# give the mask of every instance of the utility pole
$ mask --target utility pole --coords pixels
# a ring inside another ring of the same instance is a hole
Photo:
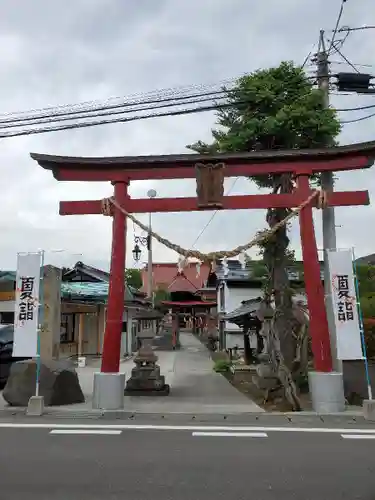
[[[148,286],[147,288],[148,296],[151,300],[152,304],[152,308],[154,306],[153,287],[153,276],[152,253],[152,238],[151,234],[152,228],[152,216],[150,211],[149,216],[149,232],[147,240],[148,258]]]
[[[333,366],[335,371],[342,372],[342,362],[337,359],[336,336],[334,315],[332,297],[330,289],[330,280],[327,250],[336,250],[336,235],[335,212],[333,207],[327,207],[322,210],[323,239],[324,261],[324,276],[325,298],[325,303],[330,335]],[[319,88],[323,91],[324,97],[324,104],[327,109],[329,106],[329,65],[328,54],[326,48],[323,29],[320,31],[319,46],[316,62],[317,62],[317,75]],[[334,188],[334,179],[333,172],[321,172],[321,186],[324,191],[328,192],[332,192]]]
[[[154,307],[153,278],[152,249],[152,235],[151,237],[152,229],[152,215],[150,211],[149,216],[149,230],[147,239],[148,259],[148,288],[147,286],[148,297],[151,299],[152,307]],[[157,196],[157,192],[153,189],[151,189],[147,192],[147,196],[151,199],[155,198]]]

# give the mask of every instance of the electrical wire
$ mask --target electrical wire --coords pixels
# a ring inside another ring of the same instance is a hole
[[[32,118],[25,118],[21,120],[12,121],[0,121],[0,129],[14,128],[22,126],[28,126],[48,123],[70,121],[75,120],[79,120],[104,116],[110,116],[136,112],[147,111],[157,109],[166,108],[209,101],[213,101],[215,97],[219,99],[227,98],[228,94],[230,90],[226,91],[220,91],[191,95],[193,96],[162,99],[155,101],[149,101],[149,103],[142,103],[142,106],[146,104],[152,104],[151,106],[133,108],[134,104],[128,104],[119,106],[117,107],[126,108],[115,111],[109,110],[104,110],[99,112],[89,111],[90,114],[82,114],[71,116],[73,114],[68,112],[68,116],[46,117],[36,119]]]
[[[371,109],[375,108],[375,105],[369,105],[365,106],[362,106],[354,108],[335,108],[335,111],[340,112],[357,111],[365,110],[370,109]]]
[[[0,138],[6,138],[30,135],[39,134],[57,131],[76,129],[108,124],[121,123],[146,119],[161,117],[185,115],[195,113],[219,110],[229,108],[235,105],[243,105],[248,103],[248,101],[244,100],[236,102],[191,108],[175,111],[171,111],[163,113],[151,113],[146,115],[121,118],[123,117],[111,119],[99,120],[89,122],[77,123],[62,125],[58,125],[50,127],[7,132],[3,133],[0,130]]]
[[[342,58],[353,70],[359,74],[360,72],[350,60],[342,53],[340,49],[336,48],[338,47],[334,45],[333,47],[334,49]]]
[[[304,68],[309,60],[316,45],[316,42],[315,42],[312,47],[310,51],[305,58],[301,66],[302,70]]]
[[[51,127],[33,128],[25,130],[13,130],[9,132],[0,132],[0,138],[6,138],[30,135],[46,133],[50,132],[67,130],[90,127],[108,124],[121,123],[146,119],[171,116],[176,116],[211,111],[223,110],[231,107],[234,105],[245,105],[250,101],[242,100],[237,102],[223,103],[218,103],[211,105],[164,112],[160,113],[151,113],[139,116],[122,117],[91,121],[89,122],[73,123],[60,125],[56,125]],[[346,109],[352,111],[360,110],[361,108],[370,109],[372,106]],[[192,104],[199,103],[199,101],[189,103]]]
[[[226,85],[233,84],[239,77],[229,79],[213,84],[197,84],[183,87],[169,88],[156,90],[146,93],[140,93],[131,95],[127,97],[111,97],[104,100],[97,100],[89,101],[73,104],[68,104],[56,106],[0,114],[0,120],[9,119],[14,120],[21,119],[25,115],[29,115],[34,118],[39,118],[60,115],[79,113],[93,111],[98,111],[102,109],[113,109],[125,105],[145,103],[158,101],[163,98],[184,97],[192,93],[196,93],[200,88],[200,92],[208,91],[214,89],[221,88]],[[112,104],[110,103],[120,100],[120,103]]]
[[[357,27],[351,28],[346,26],[339,29],[338,32],[343,32],[347,31],[349,32],[363,30],[371,29],[375,29],[375,25],[370,25],[368,26],[366,25],[361,27]]]
[[[241,102],[220,102],[220,100],[227,99],[231,92],[236,92],[236,89],[224,89],[213,92],[208,92],[186,96],[182,98],[173,98],[161,99],[154,101],[156,105],[135,108],[130,106],[118,111],[101,112],[86,114],[76,116],[50,117],[45,117],[40,119],[28,118],[21,121],[13,121],[7,120],[0,124],[0,137],[10,137],[34,134],[92,126],[121,122],[132,121],[139,119],[151,118],[159,116],[170,116],[200,111],[208,111],[223,108],[235,104],[245,104],[250,101],[244,100]],[[139,116],[113,118],[106,120],[100,120],[88,121],[81,123],[71,123],[64,125],[49,126],[44,128],[28,129],[23,129],[19,131],[4,132],[4,130],[17,128],[21,126],[27,127],[42,124],[47,124],[66,121],[79,120],[104,116],[122,115],[126,114],[153,110],[162,108],[175,107],[190,104],[197,104],[208,101],[212,101],[212,105],[207,107],[179,110],[168,113],[164,113],[150,114]],[[214,97],[220,99],[215,101]],[[206,99],[205,96],[211,96]]]
[[[190,248],[194,248],[199,240],[211,223],[217,214],[220,210],[216,209],[212,214],[210,218],[200,232],[196,238]],[[240,177],[237,177],[232,184],[229,189],[225,196],[228,196],[235,186],[239,178]]]
[[[106,112],[113,109],[131,108],[133,106],[149,106],[145,109],[153,109],[153,105],[175,101],[176,105],[185,100],[208,96],[217,97],[227,97],[230,92],[236,92],[235,88],[230,88],[222,85],[218,90],[218,84],[215,85],[217,89],[213,90],[213,84],[210,91],[207,90],[183,95],[161,93],[158,98],[154,92],[154,97],[150,99],[138,99],[137,101],[131,98],[127,98],[123,97],[121,103],[111,104],[105,104],[108,100],[101,103],[102,105],[86,109],[72,109],[74,105],[67,105],[61,108],[51,108],[52,112],[48,114],[44,113],[37,114],[32,110],[28,112],[26,111],[22,113],[3,115],[3,119],[0,114],[0,128],[13,128],[4,125],[11,124],[15,127],[23,124],[27,125],[43,124],[49,120],[54,122],[63,121],[69,121],[73,119],[77,119],[92,118],[98,116],[107,116],[113,114],[122,114],[117,112],[109,113]],[[239,77],[227,81],[233,84]],[[315,77],[306,77],[315,82]],[[142,111],[143,109],[138,109],[132,111]],[[156,109],[164,106],[155,106]],[[101,111],[105,111],[105,113],[98,113]],[[70,110],[66,110],[70,106]],[[56,118],[61,117],[61,120]]]
[[[375,113],[373,113],[371,114],[366,116],[351,120],[341,121],[341,124],[348,124],[360,122],[371,118],[375,117]]]
[[[336,24],[334,29],[333,34],[328,51],[328,54],[333,46],[337,33],[339,25],[340,22],[343,14],[344,8],[344,6],[346,2],[346,0],[342,0],[338,16],[337,17]]]

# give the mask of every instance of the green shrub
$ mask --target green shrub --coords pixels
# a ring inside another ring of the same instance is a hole
[[[364,330],[364,334],[366,347],[367,357],[370,358],[375,358],[375,325],[366,324],[366,322],[365,321]]]
[[[214,366],[214,371],[220,373],[225,373],[230,371],[231,369],[232,363],[228,360],[223,359],[219,359],[215,361]]]

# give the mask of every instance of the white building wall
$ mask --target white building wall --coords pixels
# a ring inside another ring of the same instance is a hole
[[[261,296],[262,294],[261,288],[229,288],[225,283],[225,305],[226,313],[232,312],[235,309],[240,308],[242,301],[248,300],[255,299]],[[226,322],[225,329],[233,331],[242,330],[238,326],[230,322]]]
[[[123,313],[123,322],[126,322],[127,326],[126,328],[126,332],[122,332],[121,343],[121,355],[128,355],[132,354],[132,326],[133,320],[132,320],[135,310],[132,308],[127,307]]]
[[[15,310],[15,301],[13,300],[9,300],[11,301],[0,301],[0,313],[3,312],[14,312]]]
[[[220,306],[220,293],[218,288],[218,296],[217,300],[218,306],[218,311],[228,313],[240,307],[242,302],[248,300],[255,299],[262,296],[263,293],[261,288],[229,288],[225,282],[224,288],[225,306],[225,311],[221,311]],[[226,348],[229,349],[237,347],[243,350],[243,337],[242,330],[238,325],[225,321],[226,341]],[[296,293],[294,297],[295,302],[300,301],[306,303],[306,295],[303,293]],[[256,339],[251,339],[251,346],[256,348]]]

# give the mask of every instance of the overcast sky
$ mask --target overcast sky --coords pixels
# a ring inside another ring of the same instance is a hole
[[[246,0],[140,0],[131,2],[122,0],[2,0],[0,22],[0,112],[9,112],[152,91],[156,89],[217,82],[288,60],[302,63],[318,37],[320,29],[333,30],[340,4],[340,0],[266,0],[254,2]],[[108,269],[111,239],[111,221],[101,216],[81,216],[59,217],[58,200],[101,198],[111,194],[111,186],[106,184],[58,183],[49,172],[41,169],[29,156],[30,151],[53,154],[86,156],[160,154],[187,152],[184,146],[198,139],[209,140],[215,120],[214,113],[165,118],[2,140],[0,144],[0,171],[2,191],[0,217],[1,236],[0,269],[14,269],[17,252],[45,249],[47,261],[59,265],[71,265],[77,260]],[[265,227],[263,211],[219,212],[195,246],[204,251],[231,248],[252,238],[255,232]],[[343,248],[355,246],[358,255],[375,252],[375,237],[371,231],[375,218],[374,207],[338,208],[337,216],[338,247]],[[155,229],[162,235],[183,246],[190,247],[210,217],[209,213],[157,214],[153,217]],[[342,49],[347,58],[358,64],[369,64],[372,68],[358,67],[363,71],[375,72],[375,29],[351,34]],[[131,187],[131,196],[144,197],[149,188],[155,188],[160,196],[195,195],[194,181],[169,181],[165,182],[136,182]],[[375,5],[373,0],[347,0],[342,25],[358,26],[375,23]],[[375,196],[375,171],[368,171],[341,175],[336,189],[369,189],[371,197]],[[343,144],[375,139],[375,119],[346,125],[340,139]],[[341,96],[332,95],[332,101],[339,107],[375,104],[375,97]],[[155,243],[154,261],[177,261],[177,255]],[[231,194],[256,192],[256,188],[244,179],[239,179]],[[132,267],[133,227],[128,225],[128,265]],[[298,224],[294,223],[291,234],[292,246],[300,253]],[[333,71],[345,71],[339,56],[333,56]],[[316,213],[317,238],[321,248],[320,214]],[[362,115],[342,112],[342,119],[351,119]]]

